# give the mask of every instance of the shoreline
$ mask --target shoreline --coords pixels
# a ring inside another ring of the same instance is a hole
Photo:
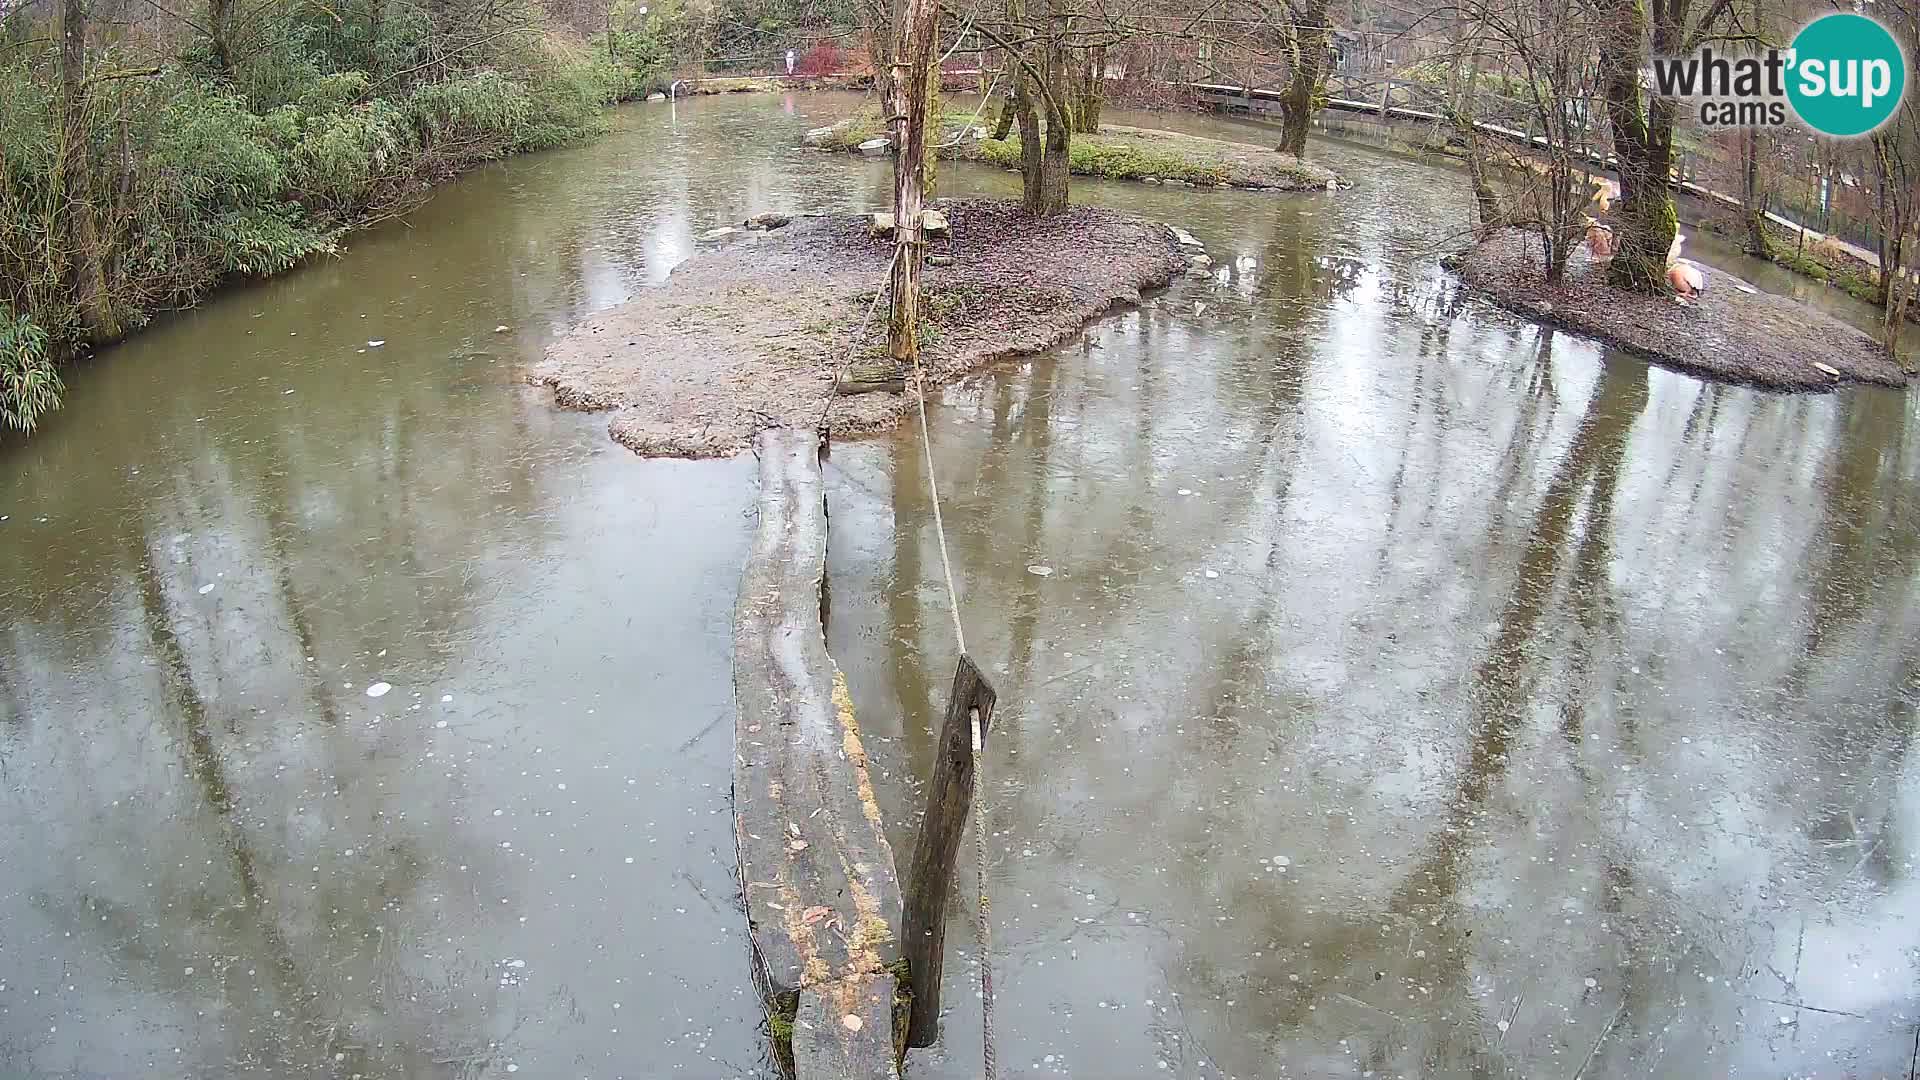
[[[843,395],[839,385],[849,369],[886,364],[885,318],[869,316],[881,298],[894,243],[872,235],[864,214],[798,217],[791,224],[758,233],[733,230],[629,302],[590,316],[554,343],[525,379],[550,389],[558,407],[611,413],[609,434],[642,456],[702,458],[738,454],[760,430],[781,426],[848,436],[890,429],[914,401],[901,391]],[[951,221],[951,236],[932,241],[930,254],[953,260],[923,270],[921,366],[928,386],[937,388],[1008,357],[1039,353],[1069,338],[1115,307],[1138,303],[1145,292],[1165,286],[1203,255],[1168,225],[1081,205],[1053,218],[1031,220],[1015,204],[996,200],[941,200],[934,203]]]
[[[1759,291],[1733,275],[1711,270],[1707,292],[1694,302],[1681,304],[1669,293],[1643,297],[1607,287],[1603,264],[1576,250],[1561,286],[1546,285],[1538,247],[1529,234],[1509,227],[1477,246],[1444,258],[1441,264],[1472,290],[1514,314],[1597,340],[1661,366],[1705,379],[1744,384],[1777,391],[1822,393],[1849,382],[1904,389],[1910,377],[1871,336],[1803,302]]]

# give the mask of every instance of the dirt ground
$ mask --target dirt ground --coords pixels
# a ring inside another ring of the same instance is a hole
[[[889,428],[914,400],[904,393],[835,394],[836,375],[850,361],[869,364],[884,355],[886,310],[882,291],[893,244],[870,236],[864,216],[802,217],[775,231],[734,233],[674,270],[664,284],[589,319],[555,343],[527,379],[553,389],[557,404],[575,409],[615,411],[609,433],[625,446],[649,456],[710,457],[737,453],[765,426],[823,427],[835,435]],[[1086,206],[1047,220],[1029,219],[1014,203],[970,200],[941,202],[952,224],[952,239],[933,241],[930,254],[951,257],[952,264],[924,268],[922,362],[930,386],[950,381],[1000,357],[1040,351],[1059,342],[1111,307],[1138,301],[1142,290],[1164,285],[1189,262],[1168,226]],[[852,332],[866,320],[857,344]]]
[[[1565,283],[1558,288],[1545,285],[1540,245],[1530,234],[1508,229],[1447,263],[1461,278],[1509,309],[1591,336],[1662,365],[1700,375],[1783,390],[1826,390],[1848,380],[1897,387],[1906,385],[1907,375],[1870,336],[1800,301],[1761,292],[1744,292],[1738,278],[1709,268],[1707,292],[1693,304],[1679,304],[1672,296],[1640,297],[1606,287],[1605,266],[1578,250],[1569,264]],[[1838,378],[1814,366],[1817,362],[1838,370]]]

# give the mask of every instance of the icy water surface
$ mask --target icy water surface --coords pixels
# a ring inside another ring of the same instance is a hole
[[[1060,351],[943,393],[932,439],[970,648],[1002,688],[986,790],[1001,1058],[1028,1076],[1337,1077],[1910,1076],[1920,1015],[1920,768],[1909,755],[1920,688],[1920,430],[1907,397],[1877,390],[1794,398],[1699,383],[1498,313],[1435,272],[1429,245],[1465,217],[1455,179],[1417,162],[1329,149],[1358,185],[1342,195],[1295,198],[1105,187],[1094,197],[1187,226],[1222,264]],[[955,653],[917,432],[834,450],[831,638],[875,744],[894,750],[882,793],[905,851]],[[968,908],[948,931],[968,955],[949,988],[948,1062],[921,1075],[977,1076],[979,1026]]]
[[[1454,174],[1407,159],[1329,144],[1322,154],[1359,184],[1341,195],[1259,196],[1081,183],[1075,197],[1157,216],[1197,232],[1223,264],[1047,357],[1008,366],[944,393],[932,429],[971,647],[1002,689],[988,781],[1002,1063],[1017,1076],[1907,1076],[1915,1044],[1920,776],[1905,751],[1915,726],[1916,439],[1906,398],[1878,391],[1799,399],[1698,384],[1542,331],[1460,296],[1432,266],[1466,209]],[[799,133],[849,111],[856,98],[740,96],[621,111],[607,140],[501,164],[450,186],[406,226],[355,238],[343,258],[224,295],[71,372],[70,406],[37,438],[0,449],[0,1077],[740,1077],[769,1075],[731,867],[729,620],[752,507],[753,461],[641,462],[604,438],[604,418],[557,413],[515,376],[568,323],[662,278],[706,229],[758,212],[880,207],[886,164],[792,150]],[[953,652],[915,431],[833,449],[830,644],[852,682],[902,861]],[[954,924],[948,1055],[915,1075],[965,1077],[978,1059],[969,926]],[[949,193],[1010,193],[1009,175],[943,165]]]

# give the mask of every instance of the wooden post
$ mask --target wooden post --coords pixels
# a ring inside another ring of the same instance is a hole
[[[933,1044],[938,1034],[947,899],[952,889],[955,864],[976,787],[972,743],[972,719],[977,714],[983,747],[996,701],[996,693],[967,654],[961,654],[939,738],[927,805],[909,873],[903,920],[903,954],[907,961],[912,997],[907,1044],[916,1048]]]
[[[889,355],[898,365],[907,366],[917,359],[918,287],[924,248],[922,217],[924,167],[928,146],[929,82],[939,7],[937,0],[908,0],[904,20],[898,27],[894,62],[890,67],[888,100],[895,129],[895,172],[894,227],[896,254],[890,273]]]

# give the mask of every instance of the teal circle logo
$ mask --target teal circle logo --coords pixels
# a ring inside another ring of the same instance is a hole
[[[1789,102],[1799,117],[1817,132],[1834,137],[1862,136],[1875,130],[1893,115],[1903,99],[1907,74],[1905,57],[1897,39],[1876,20],[1859,14],[1837,13],[1816,18],[1802,29],[1792,42],[1792,67],[1787,86]]]

